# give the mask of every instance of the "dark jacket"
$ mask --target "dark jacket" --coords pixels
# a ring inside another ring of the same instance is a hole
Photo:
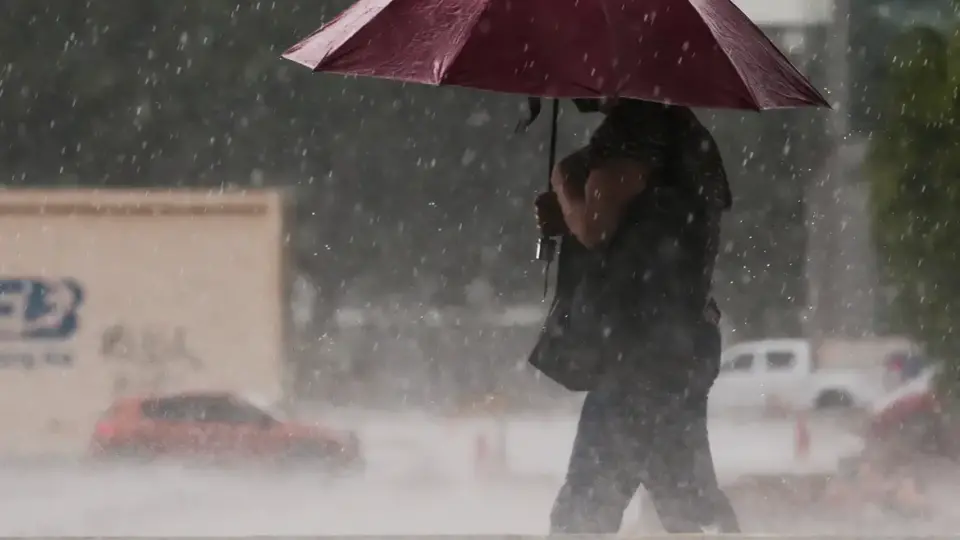
[[[730,202],[723,165],[710,134],[689,110],[644,104],[608,116],[591,140],[585,171],[602,164],[603,160],[625,156],[638,159],[653,170],[649,187],[631,204],[625,220],[607,246],[590,252],[571,239],[564,239],[559,263],[557,295],[543,333],[529,361],[554,380],[573,390],[589,390],[613,364],[628,364],[637,369],[648,368],[674,380],[695,369],[701,355],[692,350],[691,332],[703,330],[705,310],[710,302],[711,279],[719,241],[720,215]],[[659,359],[666,355],[680,360]]]
[[[706,358],[696,350],[703,332],[717,332],[716,323],[707,321],[705,315],[710,299],[710,283],[703,279],[704,267],[713,264],[705,255],[710,239],[710,229],[677,188],[657,187],[647,191],[635,202],[628,218],[603,253],[600,263],[586,272],[574,296],[570,327],[585,330],[599,328],[600,372],[617,370],[617,377],[629,372],[682,386],[694,375],[716,375],[719,358]]]

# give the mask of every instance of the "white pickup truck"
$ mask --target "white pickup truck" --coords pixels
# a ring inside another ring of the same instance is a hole
[[[910,352],[916,348],[907,340],[900,338],[872,338],[859,340],[825,340],[815,347],[806,339],[777,339],[743,342],[727,348],[722,355],[721,371],[711,391],[710,398],[710,413],[722,413],[737,410],[762,410],[771,406],[797,410],[868,405],[884,393],[885,360],[891,353]]]

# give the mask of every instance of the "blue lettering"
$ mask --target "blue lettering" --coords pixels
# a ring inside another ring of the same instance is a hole
[[[0,334],[7,339],[17,339],[25,333],[27,326],[27,321],[25,315],[27,307],[29,303],[30,283],[22,280],[14,280],[12,281],[0,281]]]
[[[79,283],[69,278],[60,279],[0,278],[0,341],[63,341],[72,338],[78,329],[79,321],[79,309],[84,300],[83,290]]]

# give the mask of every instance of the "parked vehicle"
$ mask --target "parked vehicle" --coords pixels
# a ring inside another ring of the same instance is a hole
[[[939,370],[935,366],[926,368],[916,377],[879,398],[872,404],[868,432],[869,437],[874,440],[887,440],[893,437],[904,437],[906,430],[914,433],[927,432],[923,437],[928,438],[933,436],[928,432],[938,424],[939,407],[934,390],[934,382]]]
[[[130,457],[148,459],[163,457],[226,460],[240,459],[320,462],[336,469],[356,469],[364,463],[358,436],[352,432],[286,421],[232,394],[211,392],[174,394],[160,397],[127,398],[116,401],[95,425],[90,451],[97,457]]]
[[[932,363],[925,355],[915,353],[895,352],[888,355],[885,362],[886,373],[885,376],[885,384],[888,389],[894,389],[920,376]]]
[[[828,340],[815,347],[806,339],[777,339],[743,342],[728,348],[722,356],[721,371],[710,394],[711,412],[745,409],[761,410],[773,406],[791,409],[828,408],[867,406],[884,393],[884,359],[893,351],[912,351],[912,345],[903,339],[845,340]]]

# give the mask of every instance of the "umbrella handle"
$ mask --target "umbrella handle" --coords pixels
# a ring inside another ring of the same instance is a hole
[[[537,260],[546,262],[544,278],[544,298],[546,298],[549,287],[549,274],[550,266],[555,258],[557,250],[557,242],[555,238],[547,236],[541,234],[541,236],[538,241],[536,254]],[[551,117],[551,130],[548,159],[547,181],[547,192],[552,191],[551,176],[556,163],[558,133],[559,99],[553,99]]]
[[[537,243],[537,249],[536,254],[537,260],[546,262],[548,266],[554,260],[557,247],[557,242],[555,238],[541,235]]]

